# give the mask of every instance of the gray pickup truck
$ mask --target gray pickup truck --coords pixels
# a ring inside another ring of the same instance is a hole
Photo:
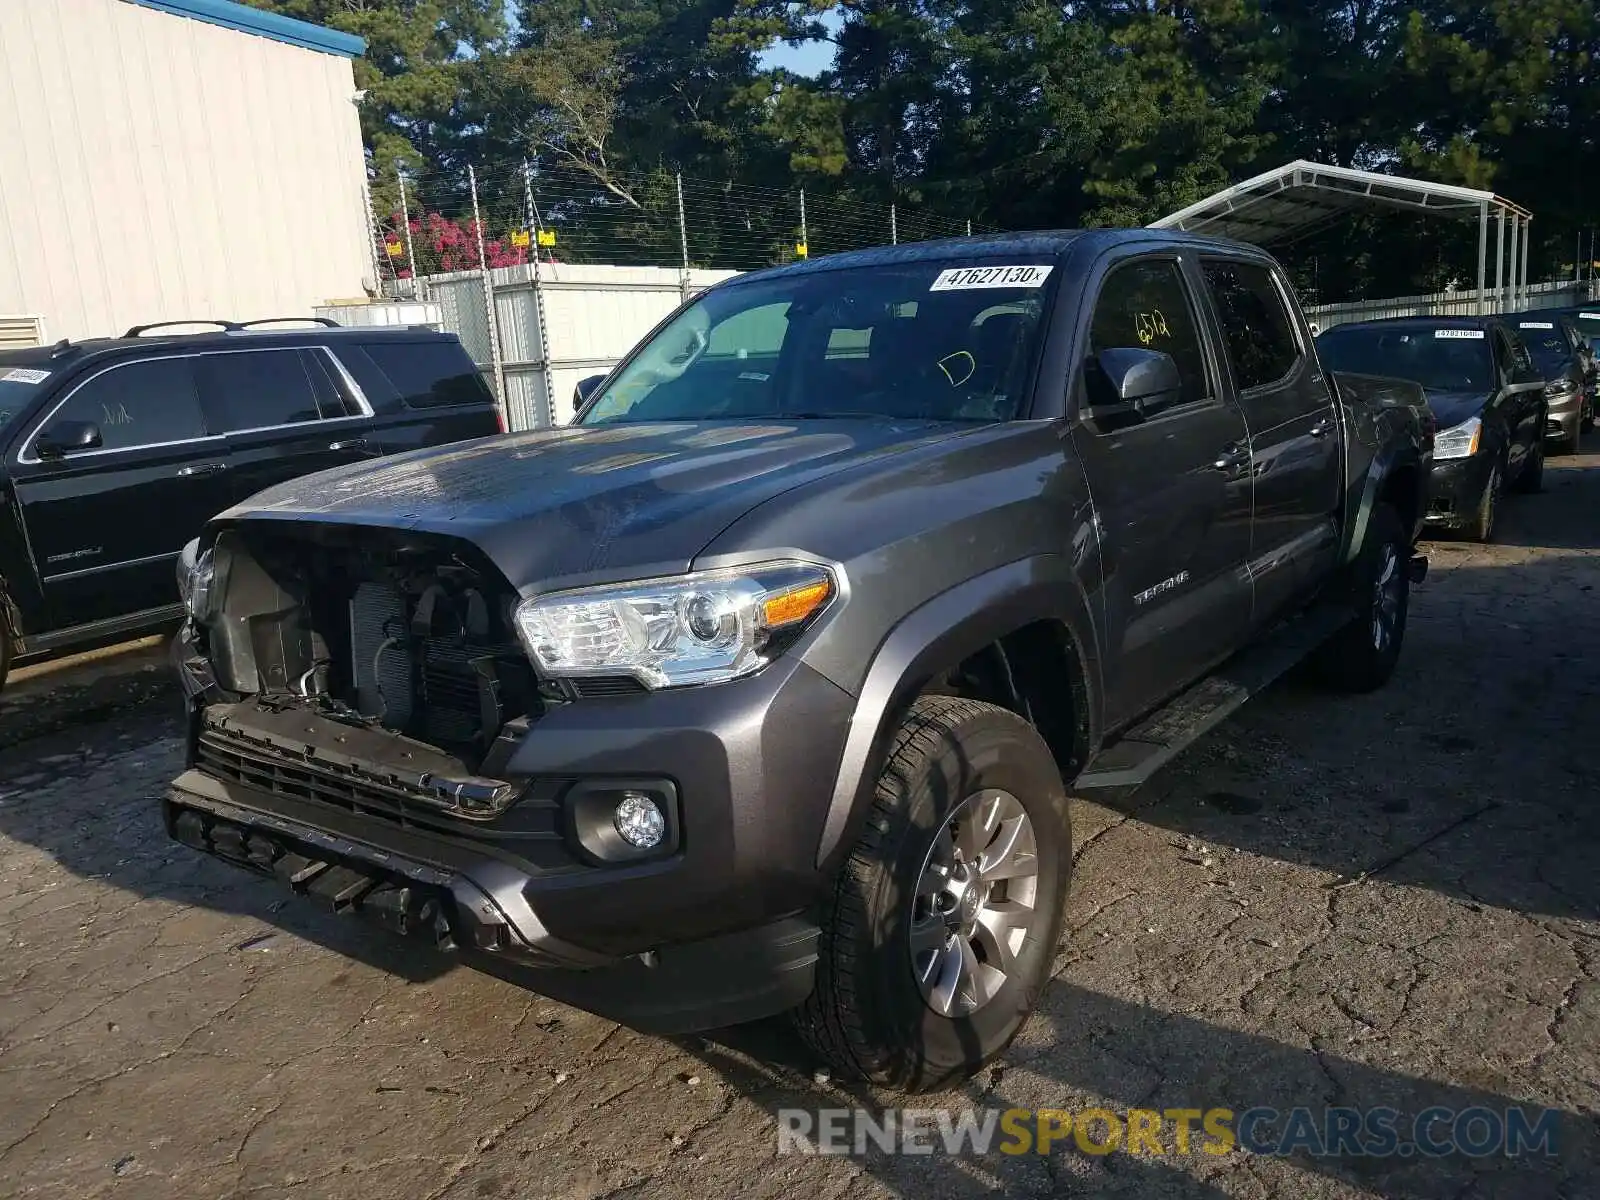
[[[1158,231],[1114,230],[965,239],[851,253],[740,277],[687,302],[588,395],[572,426],[412,453],[284,483],[220,515],[184,553],[179,580],[190,616],[174,650],[191,711],[188,763],[163,803],[170,835],[330,905],[479,959],[508,959],[530,987],[650,1031],[685,1032],[791,1011],[803,1035],[839,1070],[915,1091],[974,1071],[1008,1046],[1049,979],[1072,867],[1068,792],[1136,785],[1286,669],[1309,656],[1339,688],[1373,690],[1394,670],[1405,627],[1433,437],[1420,389],[1395,380],[1327,375],[1279,266],[1257,248]]]

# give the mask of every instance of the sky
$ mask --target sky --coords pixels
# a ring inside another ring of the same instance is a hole
[[[832,66],[836,52],[835,44],[825,41],[815,41],[792,47],[780,42],[760,57],[761,67],[769,68],[782,67],[802,76],[813,77]],[[825,24],[836,34],[840,23],[839,15],[836,11],[823,18]]]

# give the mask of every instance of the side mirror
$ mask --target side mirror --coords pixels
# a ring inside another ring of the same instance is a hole
[[[1167,353],[1137,348],[1113,347],[1101,351],[1090,360],[1090,406],[1092,411],[1115,415],[1123,414],[1150,417],[1177,403],[1182,393],[1182,379],[1175,360]]]
[[[41,459],[58,460],[74,452],[99,448],[103,445],[100,427],[95,422],[79,421],[61,421],[41,432],[36,442],[36,450]]]
[[[606,379],[606,374],[598,374],[581,379],[576,386],[574,396],[574,408],[581,407],[590,397]]]

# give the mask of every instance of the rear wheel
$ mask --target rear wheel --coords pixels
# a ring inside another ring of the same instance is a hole
[[[867,824],[819,914],[822,935],[815,992],[795,1014],[796,1027],[813,1048],[845,1074],[917,1092],[973,1073],[1004,1051],[1029,1016],[1049,978],[1070,878],[1071,844],[1067,798],[1051,751],[1031,726],[1007,710],[967,699],[934,696],[918,699],[895,735]]]
[[[1412,549],[1402,522],[1394,507],[1382,503],[1373,510],[1366,543],[1351,575],[1350,599],[1357,615],[1319,651],[1318,664],[1325,679],[1340,690],[1361,693],[1375,690],[1387,682],[1396,666],[1403,642],[1409,606],[1409,560]]]

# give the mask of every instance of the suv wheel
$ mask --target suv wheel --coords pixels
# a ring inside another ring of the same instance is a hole
[[[930,695],[917,700],[895,734],[866,827],[823,905],[816,990],[795,1015],[798,1030],[817,1052],[846,1074],[916,1092],[975,1072],[1005,1049],[1026,1021],[1050,975],[1070,879],[1071,842],[1067,796],[1050,750],[1030,725],[1006,709],[966,699]]]
[[[1409,606],[1410,575],[1408,571],[1411,549],[1400,517],[1393,507],[1382,503],[1374,508],[1366,544],[1352,574],[1351,599],[1358,615],[1320,649],[1318,663],[1326,680],[1341,690],[1361,693],[1375,690],[1388,681],[1397,663],[1403,642]]]

